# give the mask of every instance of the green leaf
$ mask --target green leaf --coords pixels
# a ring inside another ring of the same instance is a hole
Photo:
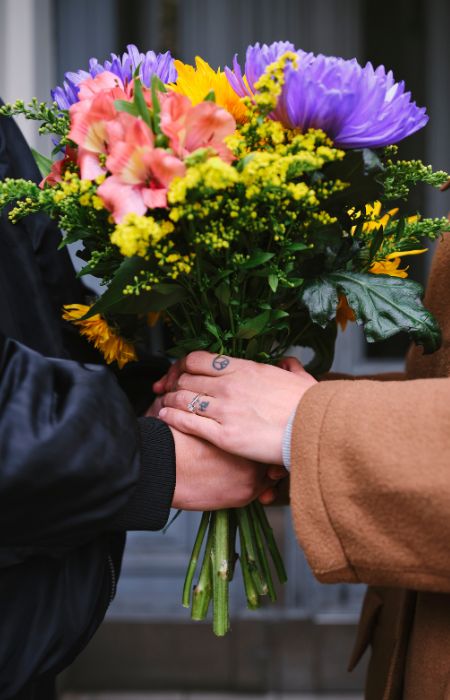
[[[221,336],[220,335],[220,331],[216,324],[209,320],[205,320],[205,327],[218,341],[222,342]]]
[[[115,100],[114,103],[115,108],[120,112],[125,112],[137,117],[139,116],[139,111],[135,103],[129,102],[125,100]]]
[[[332,195],[327,202],[327,211],[333,212],[340,213],[341,206],[360,207],[367,203],[379,199],[384,188],[379,181],[379,176],[383,170],[383,166],[377,155],[368,149],[357,150],[347,151],[343,160],[329,164],[324,167],[324,173],[327,178],[338,179],[350,184],[347,188]]]
[[[152,127],[152,121],[150,111],[145,99],[140,79],[135,79],[134,84],[134,105],[135,105],[139,115],[150,128]],[[155,114],[157,107],[153,100],[153,111]],[[152,86],[152,100],[153,98],[153,84]],[[158,102],[158,108],[159,106],[159,100]]]
[[[230,299],[231,294],[229,285],[223,280],[214,290],[215,295],[220,302],[226,306],[228,306]]]
[[[281,309],[277,309],[273,311],[272,311],[270,320],[273,322],[277,321],[281,319],[289,317],[289,313]]]
[[[159,85],[161,81],[159,79],[156,75],[153,75],[151,82],[152,106],[153,114],[153,129],[155,134],[161,134],[160,121],[160,117],[161,107],[159,97]]]
[[[316,378],[329,371],[332,365],[334,357],[337,329],[336,323],[334,321],[323,328],[314,323],[302,338],[301,345],[310,348],[314,351],[314,356],[305,369]]]
[[[432,314],[424,308],[422,301],[423,289],[417,282],[396,277],[352,272],[333,272],[305,283],[301,296],[314,322],[324,327],[335,317],[339,293],[343,293],[347,298],[349,305],[354,312],[358,323],[362,324],[368,343],[384,340],[400,332],[406,332],[415,343],[423,346],[426,353],[433,352],[439,348],[441,341],[440,329]]]
[[[251,255],[249,259],[243,263],[240,267],[244,269],[251,269],[259,265],[263,264],[273,258],[275,254],[268,252],[260,250],[255,250]]]
[[[216,96],[214,90],[212,90],[207,93],[207,95],[203,98],[203,102],[208,102],[208,101],[216,103]]]
[[[108,288],[96,302],[84,318],[88,318],[97,313],[113,312],[120,313],[142,313],[165,310],[174,304],[183,300],[185,293],[183,288],[175,284],[157,284],[150,292],[142,292],[138,295],[124,295],[123,291],[127,285],[132,283],[135,277],[143,267],[143,259],[137,256],[126,258],[121,264]]]
[[[236,337],[240,339],[251,339],[260,334],[264,329],[267,325],[270,319],[271,312],[267,310],[257,316],[242,323],[237,332]]]
[[[290,252],[295,252],[304,250],[309,249],[314,246],[306,244],[302,242],[295,242],[288,244],[284,249]]]
[[[268,277],[268,283],[271,289],[274,293],[276,292],[278,287],[279,281],[278,275],[271,273]]]
[[[50,172],[53,164],[52,160],[41,154],[33,148],[31,148],[34,159],[43,178],[45,178]]]

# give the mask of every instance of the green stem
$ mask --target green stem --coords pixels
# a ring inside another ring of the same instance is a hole
[[[220,510],[213,514],[214,543],[213,548],[212,555],[213,599],[213,631],[218,636],[224,636],[229,629],[229,563],[228,559],[229,551],[229,515],[227,510]]]
[[[193,548],[186,575],[183,589],[182,602],[182,606],[189,608],[191,603],[191,596],[193,580],[200,555],[201,549],[210,518],[210,512],[203,512],[202,516]]]
[[[228,581],[232,582],[234,576],[235,568],[238,557],[236,550],[237,522],[236,514],[234,509],[230,509],[229,512],[229,571]]]
[[[273,582],[268,559],[266,552],[265,543],[263,537],[262,529],[257,514],[256,509],[253,508],[253,504],[250,505],[252,514],[257,550],[260,564],[264,574],[265,580],[267,583],[269,596],[272,602],[275,602],[277,598]]]
[[[254,540],[254,535],[251,524],[249,507],[237,509],[237,513],[240,533],[241,537],[244,541],[247,558],[250,574],[253,580],[258,595],[266,595],[268,592],[268,587],[261,572],[255,549]]]
[[[204,620],[207,614],[212,594],[212,566],[211,559],[213,548],[214,538],[213,515],[212,515],[202,564],[198,582],[193,591],[191,617],[194,620]]]
[[[268,546],[280,583],[285,583],[287,580],[287,576],[282,557],[279,551],[273,532],[272,528],[267,518],[264,507],[256,500],[253,505]]]
[[[239,531],[240,541],[240,560],[242,573],[248,608],[254,610],[259,608],[259,599],[249,568],[248,557],[244,539],[242,535],[242,530]]]

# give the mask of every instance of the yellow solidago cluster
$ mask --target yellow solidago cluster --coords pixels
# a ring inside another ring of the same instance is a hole
[[[128,257],[136,255],[146,258],[152,253],[152,250],[158,242],[174,231],[174,225],[169,221],[163,221],[159,222],[150,216],[143,216],[132,213],[127,215],[121,223],[116,225],[115,229],[111,235],[111,242],[118,246],[123,256]]]
[[[285,81],[284,74],[285,68],[288,62],[292,63],[294,69],[298,69],[298,56],[295,52],[289,51],[284,54],[276,61],[270,64],[255,84],[255,90],[258,91],[253,98],[255,103],[260,110],[267,113],[275,109]]]
[[[100,185],[105,180],[105,175],[98,176],[94,181],[81,179],[77,173],[66,170],[62,181],[52,188],[53,196],[53,200],[55,204],[59,204],[65,199],[77,197],[80,204],[84,207],[88,207],[97,210],[101,210],[105,208],[103,201],[96,193],[96,186]]]
[[[214,157],[202,162],[190,166],[184,178],[175,178],[170,185],[168,193],[168,200],[171,205],[181,204],[185,202],[190,191],[201,187],[202,190],[207,189],[214,191],[225,190],[235,185],[239,180],[239,175],[237,171],[233,166],[228,164],[218,157]],[[170,216],[173,220],[177,220],[176,210],[171,210]]]
[[[103,355],[108,365],[116,361],[120,369],[126,364],[131,361],[137,361],[137,356],[134,346],[128,341],[118,335],[98,313],[87,319],[83,319],[91,307],[80,304],[73,304],[64,306],[63,318],[79,326],[80,333],[86,337]]]
[[[247,108],[242,98],[235,93],[228,81],[225,73],[218,69],[216,73],[205,60],[197,56],[195,60],[195,68],[178,60],[173,61],[178,74],[177,82],[169,85],[173,91],[187,96],[193,105],[201,103],[210,92],[214,92],[216,104],[224,108],[235,118],[237,123],[244,123],[247,118]]]

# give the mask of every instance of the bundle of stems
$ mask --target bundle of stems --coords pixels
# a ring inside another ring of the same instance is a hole
[[[264,508],[256,501],[243,508],[204,512],[202,516],[192,552],[184,584],[182,602],[184,607],[191,608],[191,617],[195,620],[205,620],[212,600],[213,606],[213,631],[218,636],[224,636],[230,628],[229,609],[229,583],[233,579],[236,562],[240,561],[248,607],[253,610],[260,606],[260,597],[267,595],[273,601],[277,600],[269,560],[271,559],[280,583],[285,583],[287,579],[286,571]],[[197,581],[194,587],[194,579],[203,550],[203,556]],[[239,534],[239,555],[236,546]]]

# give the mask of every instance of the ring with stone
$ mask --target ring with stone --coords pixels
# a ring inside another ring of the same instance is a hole
[[[195,413],[197,406],[200,402],[199,399],[200,401],[201,394],[196,394],[193,398],[187,405],[188,412]]]

